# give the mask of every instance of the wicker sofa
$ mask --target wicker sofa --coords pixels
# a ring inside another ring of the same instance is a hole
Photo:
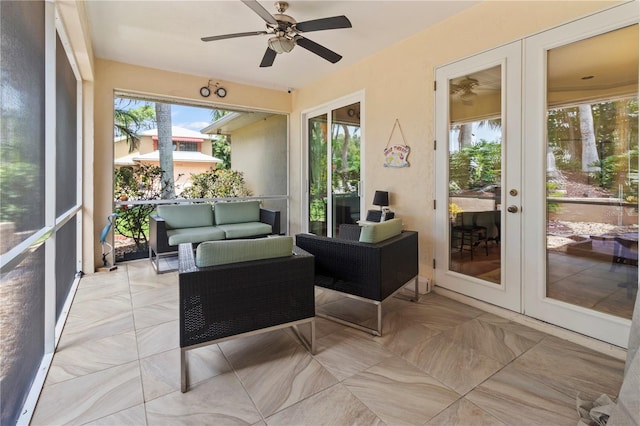
[[[214,205],[204,204],[159,205],[155,214],[150,215],[149,257],[157,273],[170,271],[168,270],[160,271],[160,257],[175,254],[178,250],[178,245],[182,243],[192,243],[196,244],[206,241],[211,241],[231,239],[263,237],[272,234],[280,234],[280,212],[261,208],[258,201],[243,201],[239,202],[222,202]]]
[[[349,297],[369,302],[377,305],[377,328],[369,328],[319,311],[317,315],[369,332],[374,335],[382,336],[382,302],[397,292],[406,284],[414,279],[415,289],[414,301],[418,299],[418,233],[414,231],[402,231],[401,219],[394,219],[378,224],[368,224],[361,227],[357,225],[341,225],[339,234],[341,238],[331,238],[318,236],[311,234],[296,234],[296,245],[315,256],[315,284],[320,287],[339,292]]]
[[[205,242],[196,247],[195,254],[191,243],[179,244],[179,319],[181,358],[181,389],[184,393],[188,388],[188,375],[187,354],[189,350],[235,338],[286,327],[292,327],[309,351],[315,354],[315,342],[314,265],[313,256],[293,246],[293,238],[289,236],[278,236],[260,239]],[[306,339],[299,332],[297,326],[306,323],[310,324],[310,338]]]

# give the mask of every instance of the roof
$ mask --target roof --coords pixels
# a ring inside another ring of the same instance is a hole
[[[189,151],[173,151],[173,162],[179,162],[219,163],[223,163],[223,160],[199,152]],[[131,165],[135,165],[141,162],[159,162],[159,151],[157,150],[144,154],[134,153],[114,160],[114,164],[120,166]]]

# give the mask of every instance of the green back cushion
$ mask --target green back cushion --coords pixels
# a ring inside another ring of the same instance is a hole
[[[207,241],[200,244],[196,250],[196,266],[202,267],[219,265],[256,260],[291,256],[293,248],[293,237],[289,236],[278,236],[266,238],[229,240],[221,241]]]
[[[243,202],[227,202],[217,203],[214,209],[216,225],[252,222],[259,222],[260,218],[260,205],[259,201],[245,201]]]
[[[194,204],[192,205],[159,205],[157,208],[157,215],[165,220],[167,229],[192,228],[197,227],[214,226],[212,206],[208,204]]]
[[[372,224],[367,224],[363,226],[360,235],[359,242],[376,243],[400,234],[402,231],[402,223],[401,219],[395,218],[388,221]]]

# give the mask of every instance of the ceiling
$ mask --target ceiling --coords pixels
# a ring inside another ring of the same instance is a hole
[[[353,24],[352,28],[304,33],[306,37],[342,55],[343,59],[334,65],[297,45],[292,52],[278,55],[272,68],[259,68],[260,62],[267,46],[268,34],[207,42],[200,41],[201,37],[233,33],[265,30],[265,21],[239,0],[179,1],[111,1],[89,0],[85,3],[94,53],[96,57],[142,66],[201,76],[221,82],[228,81],[281,90],[300,88],[388,47],[478,3],[478,1],[437,1],[431,0],[397,1],[357,0],[335,1],[290,1],[286,13],[299,22],[345,14]],[[272,1],[260,1],[261,5],[272,14],[276,12]]]

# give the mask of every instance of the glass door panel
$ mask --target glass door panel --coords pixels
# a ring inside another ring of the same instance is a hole
[[[638,26],[634,25],[548,50],[547,55],[547,125],[546,200],[547,270],[546,293],[547,297],[574,305],[630,319],[633,311],[638,279]],[[576,56],[597,59],[597,63],[587,60],[575,61]]]
[[[449,270],[494,283],[501,284],[501,251],[500,247],[501,227],[501,178],[502,174],[501,65],[449,80],[449,196],[448,203],[451,221]]]
[[[331,129],[331,149],[332,153],[331,174],[332,202],[332,224],[333,236],[337,236],[340,224],[355,224],[360,218],[360,198],[359,194],[360,178],[360,145],[361,141],[360,132],[360,102],[332,110]]]
[[[327,114],[322,114],[308,119],[308,129],[309,161],[308,165],[309,181],[309,194],[308,198],[309,202],[308,208],[309,216],[308,228],[311,233],[322,236],[327,236],[327,200],[328,196],[327,187],[327,139]]]
[[[436,69],[436,219],[435,282],[438,286],[515,311],[521,310],[521,216],[520,211],[521,161],[521,42],[515,42]]]
[[[638,102],[639,44],[637,4],[626,3],[525,39],[524,130],[525,135],[523,171],[523,235],[522,256],[526,260],[523,265],[524,312],[530,316],[621,347],[627,347],[633,306],[638,290]]]

